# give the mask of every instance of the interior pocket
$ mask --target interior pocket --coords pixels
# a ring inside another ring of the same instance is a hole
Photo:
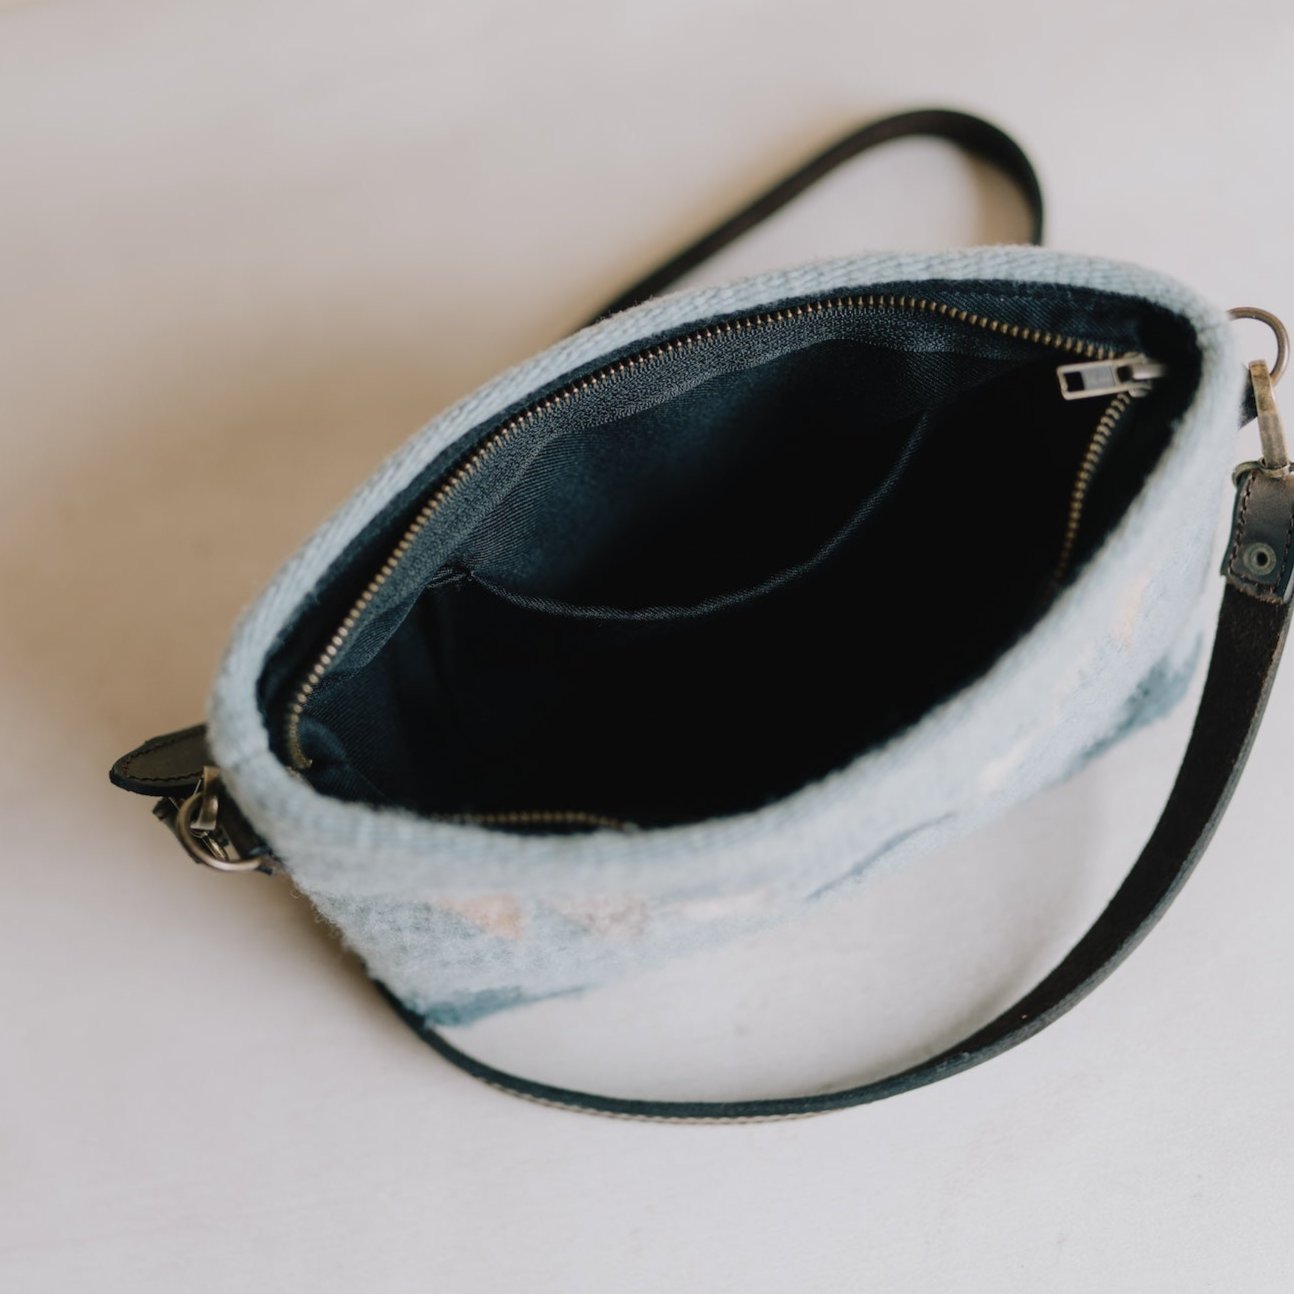
[[[832,339],[694,383],[683,394],[589,425],[551,433],[513,486],[500,494],[460,547],[456,559],[492,586],[564,603],[634,612],[707,606],[777,580],[784,573],[806,565],[857,515],[862,519],[882,504],[924,442],[923,420],[931,409],[902,378],[911,358],[850,340]],[[999,356],[952,358],[962,385],[986,381],[1011,363]]]
[[[833,498],[823,504],[807,534],[793,528],[778,540],[792,551],[787,565],[769,567],[755,583],[715,591],[698,601],[640,605],[612,605],[608,603],[578,603],[500,584],[486,563],[462,570],[464,576],[505,601],[545,614],[592,620],[657,620],[704,616],[766,596],[809,574],[892,505],[902,483],[925,446],[934,415],[929,410],[872,434],[869,447],[873,456],[893,454],[893,461],[873,482],[864,478],[855,492],[863,497],[839,501]],[[685,585],[694,567],[711,564],[696,561],[697,540],[692,536],[680,544],[677,530],[671,524],[663,562],[658,554],[652,564],[665,569],[648,577],[648,588]],[[644,597],[632,575],[626,580],[623,575],[609,584],[606,595],[632,603]],[[830,524],[842,505],[852,508],[843,522],[814,550],[800,557],[816,539],[821,523]],[[741,578],[738,570],[721,568],[711,585],[734,584]],[[749,540],[737,521],[728,520],[732,545],[740,548]],[[776,504],[756,520],[765,528],[777,526],[782,519]],[[686,568],[679,574],[668,569],[671,562]],[[640,569],[647,565],[640,556],[635,564]],[[747,578],[754,579],[759,572],[753,568]],[[749,557],[740,565],[750,567]]]
[[[1077,477],[1109,401],[1060,399],[1055,349],[935,319],[833,319],[825,336],[795,322],[766,336],[641,366],[600,403],[590,395],[548,402],[557,411],[479,443],[502,446],[459,472],[458,504],[402,541],[409,556],[390,568],[330,671],[313,683],[297,735],[316,787],[343,798],[401,805],[427,815],[558,827],[596,816],[652,827],[752,809],[829,772],[908,725],[979,674],[1037,618],[1053,594]],[[1194,383],[1193,346],[1183,325],[1159,313],[1146,333],[1173,376],[1117,412],[1073,563],[1078,566],[1133,498]]]

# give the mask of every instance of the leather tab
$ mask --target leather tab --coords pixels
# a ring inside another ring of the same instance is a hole
[[[1294,474],[1272,474],[1255,465],[1247,465],[1239,476],[1231,542],[1228,547],[1222,571],[1229,584],[1243,592],[1264,601],[1288,603],[1294,590]]]
[[[161,797],[186,797],[192,793],[201,779],[203,767],[211,762],[205,734],[205,724],[192,727],[152,738],[114,762],[109,774],[112,785],[137,794]]]
[[[1031,225],[1029,241],[1037,245],[1043,242],[1044,204],[1039,180],[1027,155],[1012,137],[982,118],[952,109],[928,108],[901,113],[867,123],[845,135],[662,264],[616,296],[592,317],[590,324],[658,295],[783,207],[838,166],[880,144],[909,137],[942,138],[998,168],[1015,184],[1027,204]]]

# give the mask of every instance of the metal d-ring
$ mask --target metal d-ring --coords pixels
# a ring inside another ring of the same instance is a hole
[[[243,858],[231,852],[206,830],[202,829],[200,819],[212,820],[212,832],[215,826],[214,815],[219,803],[205,776],[204,780],[192,794],[178,806],[173,825],[176,837],[193,860],[217,870],[228,872],[246,872],[263,869],[265,860],[256,858]]]
[[[1287,330],[1281,320],[1275,314],[1260,308],[1247,306],[1230,309],[1227,315],[1232,319],[1251,319],[1266,324],[1275,336],[1277,348],[1276,359],[1270,370],[1271,384],[1275,385],[1285,373],[1289,357],[1290,339]]]

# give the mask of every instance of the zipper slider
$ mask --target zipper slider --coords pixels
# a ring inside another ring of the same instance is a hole
[[[1166,370],[1162,364],[1147,358],[1144,354],[1136,353],[1115,358],[1075,363],[1058,366],[1057,373],[1062,397],[1067,400],[1109,396],[1125,392],[1138,397],[1148,393],[1154,381],[1163,375]]]

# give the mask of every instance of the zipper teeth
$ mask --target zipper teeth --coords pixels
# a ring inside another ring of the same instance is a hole
[[[1132,403],[1133,395],[1125,391],[1117,394],[1110,400],[1096,427],[1088,444],[1073,485],[1068,507],[1065,530],[1055,570],[1050,585],[1052,592],[1059,586],[1070,566],[1084,515],[1087,500],[1096,470],[1124,413]]]
[[[287,711],[286,745],[291,765],[300,770],[311,765],[300,744],[300,725],[306,706],[354,628],[429,523],[458,488],[519,431],[584,394],[621,377],[714,340],[807,317],[848,310],[883,309],[932,314],[1026,342],[1091,359],[1106,359],[1114,354],[1110,348],[1086,341],[998,320],[930,299],[888,294],[842,296],[748,316],[701,329],[627,357],[570,384],[525,409],[486,439],[435,491],[423,505],[387,559],[362,592],[301,683]]]
[[[517,810],[477,813],[435,814],[437,821],[460,824],[489,825],[574,825],[629,831],[634,830],[634,824],[618,819],[582,810]]]

